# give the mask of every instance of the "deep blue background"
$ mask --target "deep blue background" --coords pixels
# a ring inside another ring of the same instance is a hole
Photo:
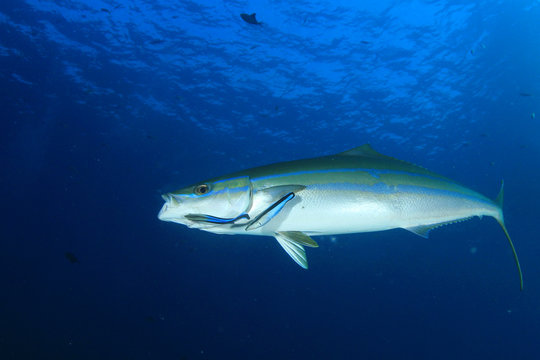
[[[266,359],[439,358],[537,359],[540,355],[540,274],[538,237],[540,82],[540,2],[536,1],[413,1],[341,2],[288,1],[75,1],[5,0],[0,3],[0,194],[2,201],[0,240],[0,358],[98,359]],[[494,198],[503,177],[506,185],[505,212],[507,225],[521,258],[526,288],[520,293],[515,267],[504,235],[493,219],[473,220],[433,231],[428,241],[402,230],[319,238],[319,249],[308,249],[310,269],[303,272],[271,238],[215,235],[156,220],[162,193],[202,179],[261,164],[339,152],[368,142],[383,153],[420,164]],[[247,25],[238,14],[256,12],[262,26]],[[73,252],[81,263],[71,264],[64,253]]]

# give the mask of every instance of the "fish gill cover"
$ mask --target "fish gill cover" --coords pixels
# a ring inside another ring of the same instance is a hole
[[[43,358],[223,359],[382,358],[538,358],[536,342],[540,334],[539,291],[537,183],[540,161],[538,142],[540,98],[540,3],[536,1],[173,1],[87,1],[7,0],[0,2],[1,199],[4,206],[0,236],[0,270],[3,290],[0,299],[0,357],[4,359]],[[476,220],[434,230],[427,241],[401,230],[316,238],[320,248],[310,252],[310,271],[299,270],[270,238],[208,234],[160,222],[155,218],[162,201],[159,195],[204,179],[259,165],[337,153],[368,142],[380,152],[424,166],[495,199],[502,178],[505,182],[505,222],[520,255],[526,283],[524,292],[517,291],[512,261],[504,237],[491,219]]]

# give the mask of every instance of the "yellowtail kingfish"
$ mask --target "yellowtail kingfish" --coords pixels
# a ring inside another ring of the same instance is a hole
[[[254,168],[207,180],[161,196],[166,201],[158,215],[160,220],[173,222],[213,233],[273,236],[297,264],[307,269],[308,265],[304,247],[318,247],[312,236],[368,232],[402,228],[427,238],[429,231],[435,228],[474,217],[491,216],[500,224],[511,247],[519,275],[521,290],[524,284],[517,254],[505,226],[502,209],[503,199],[503,186],[494,201],[447,178],[429,171],[419,166],[378,153],[367,144],[348,151],[329,156],[284,162]]]

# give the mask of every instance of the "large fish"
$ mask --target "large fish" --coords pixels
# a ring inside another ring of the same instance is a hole
[[[165,202],[158,216],[162,221],[170,221],[213,233],[273,236],[298,265],[304,268],[308,267],[304,246],[313,247],[319,246],[310,236],[367,232],[401,228],[427,238],[429,231],[435,228],[474,217],[491,216],[500,224],[510,244],[518,270],[521,290],[523,286],[522,274],[517,254],[504,224],[502,207],[503,199],[503,187],[494,201],[449,179],[412,164],[378,153],[367,144],[348,151],[329,156],[278,163],[242,171],[201,182],[162,196]]]

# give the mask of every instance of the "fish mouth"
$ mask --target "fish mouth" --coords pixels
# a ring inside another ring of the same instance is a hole
[[[157,216],[159,220],[167,222],[171,222],[176,223],[190,227],[194,223],[188,219],[186,219],[184,215],[178,214],[174,211],[175,207],[171,206],[167,201],[162,207],[159,212]]]
[[[159,212],[157,218],[158,216],[158,219],[163,221],[167,221],[169,220],[165,215],[169,207],[168,204],[168,202],[166,202],[162,207]]]
[[[173,194],[168,193],[161,196],[165,202],[159,212],[157,216],[159,220],[167,222],[171,222],[176,223],[187,226],[191,228],[203,229],[214,225],[210,223],[202,221],[204,215],[196,216],[193,218],[190,217],[191,214],[186,215],[178,211],[178,207],[181,205],[181,201]]]
[[[167,203],[165,204],[170,204],[174,206],[178,206],[180,203],[180,201],[178,197],[173,194],[169,193],[161,195],[162,199]]]
[[[170,212],[172,209],[177,207],[181,204],[180,203],[179,199],[172,194],[168,193],[161,196],[165,202],[158,214],[158,219],[162,220],[163,221],[171,221],[176,222],[178,221],[177,216],[173,216]]]

